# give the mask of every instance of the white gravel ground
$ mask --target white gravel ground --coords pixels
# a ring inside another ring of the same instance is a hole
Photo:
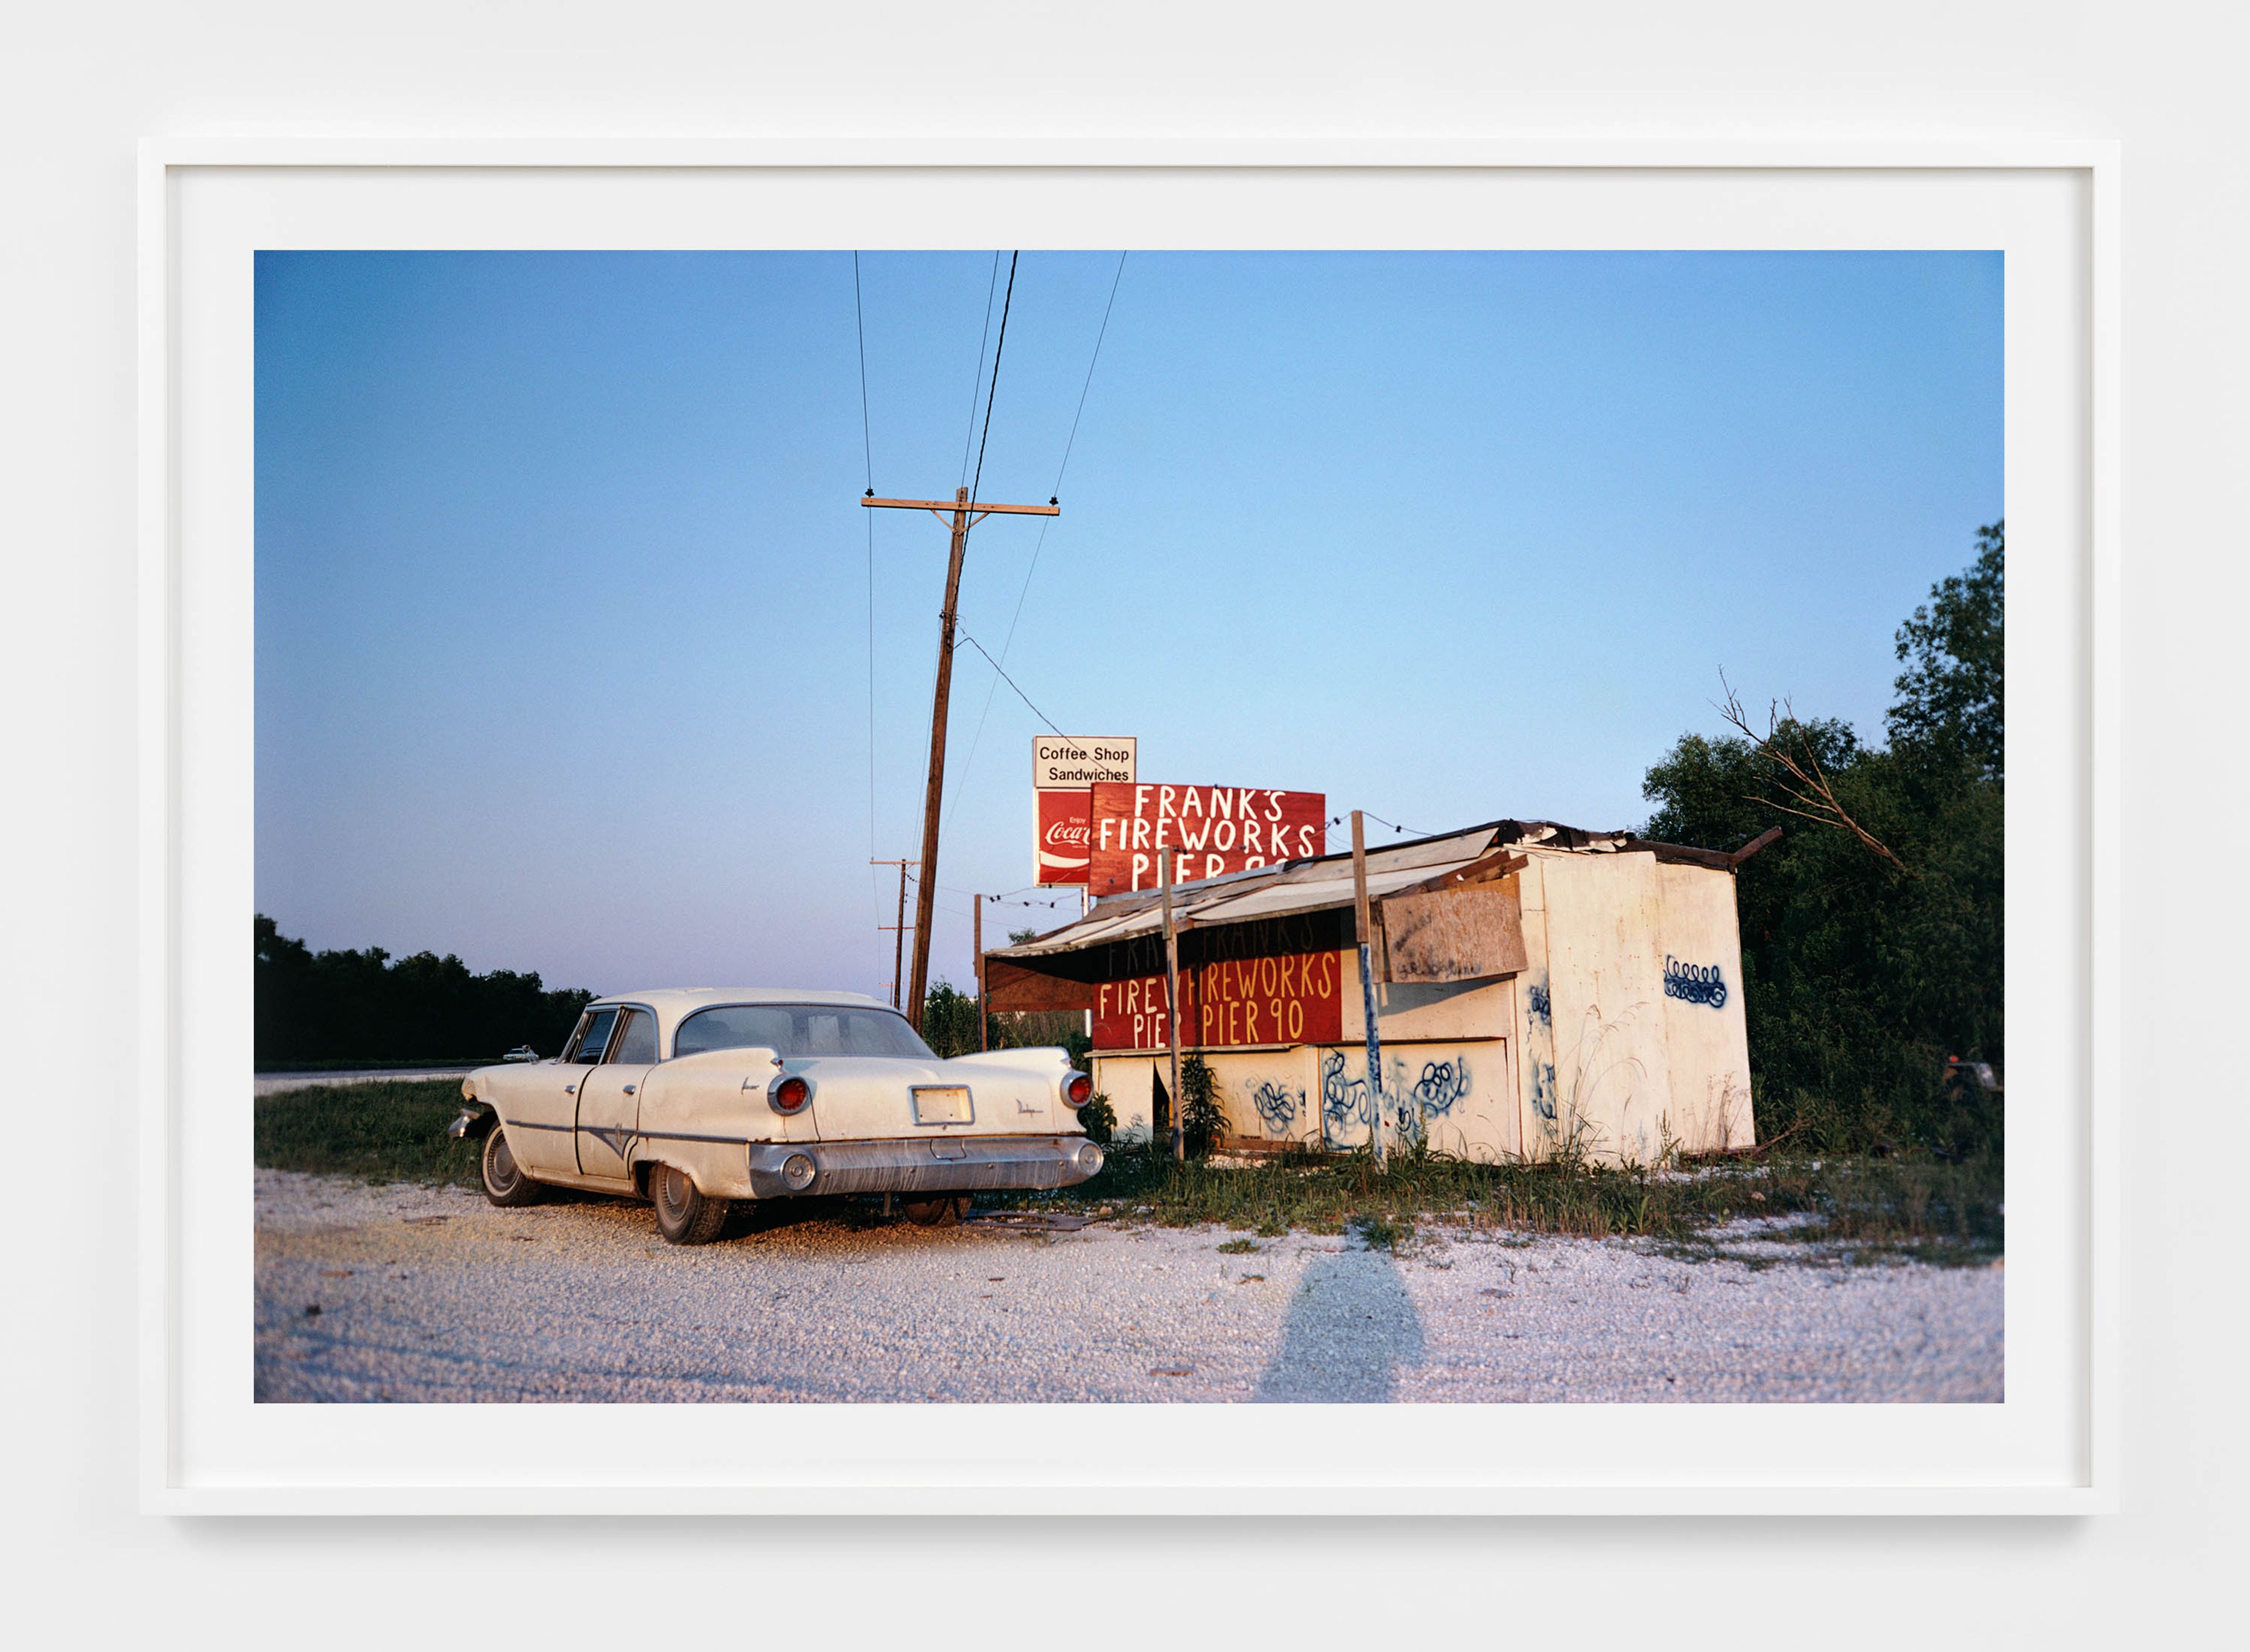
[[[645,1205],[583,1199],[505,1212],[462,1190],[393,1187],[262,1170],[257,1173],[256,1394],[260,1401],[1999,1401],[2003,1394],[2003,1270],[1842,1262],[1776,1243],[1745,1247],[1776,1265],[1681,1261],[1627,1242],[1425,1234],[1399,1257],[1336,1237],[1296,1234],[1248,1255],[1219,1255],[1226,1232],[1096,1224],[1073,1233],[1025,1235],[982,1223],[932,1229],[798,1217],[755,1225],[701,1249],[666,1246]]]

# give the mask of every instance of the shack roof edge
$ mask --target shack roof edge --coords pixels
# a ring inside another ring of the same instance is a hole
[[[1369,848],[1366,851],[1371,896],[1395,892],[1375,885],[1416,881],[1472,862],[1503,847],[1556,853],[1605,854],[1649,852],[1663,860],[1730,871],[1736,862],[1729,853],[1642,838],[1629,830],[1595,831],[1542,820],[1510,818]],[[1248,923],[1350,905],[1356,898],[1348,880],[1341,894],[1319,886],[1331,882],[1329,870],[1353,858],[1349,850],[1174,885],[1174,916],[1199,926]],[[1027,943],[986,950],[986,957],[1005,960],[1034,960],[1129,940],[1162,930],[1161,889],[1099,898],[1087,915]],[[1307,885],[1301,900],[1277,892],[1290,885]]]

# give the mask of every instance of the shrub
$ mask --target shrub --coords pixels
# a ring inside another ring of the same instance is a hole
[[[1226,1119],[1218,1101],[1215,1077],[1204,1059],[1199,1055],[1188,1057],[1181,1070],[1181,1086],[1184,1097],[1181,1118],[1184,1152],[1189,1158],[1200,1160],[1207,1156],[1226,1132]]]

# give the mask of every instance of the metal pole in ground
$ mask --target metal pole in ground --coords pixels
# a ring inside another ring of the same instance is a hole
[[[1172,899],[1174,876],[1174,850],[1168,847],[1158,850],[1166,960],[1166,1020],[1170,1049],[1170,1138],[1172,1155],[1177,1161],[1184,1160],[1184,1140],[1183,1125],[1184,1098],[1181,1091],[1177,947]]]
[[[1372,931],[1367,882],[1363,812],[1356,809],[1352,813],[1353,865],[1359,967],[1363,989],[1371,1144],[1375,1162],[1379,1168],[1384,1161],[1383,1127],[1383,1103],[1377,1010],[1371,961]]]
[[[975,955],[974,976],[977,996],[979,1021],[979,1051],[990,1050],[986,1000],[984,957],[982,943],[982,909],[985,898],[979,893],[972,896],[973,926],[973,946]]]

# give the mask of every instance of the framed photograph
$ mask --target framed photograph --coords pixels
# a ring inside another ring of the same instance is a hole
[[[2117,155],[2103,144],[970,146],[254,141],[144,145],[141,227],[141,1289],[143,1508],[163,1512],[2089,1513],[2117,1499]]]

